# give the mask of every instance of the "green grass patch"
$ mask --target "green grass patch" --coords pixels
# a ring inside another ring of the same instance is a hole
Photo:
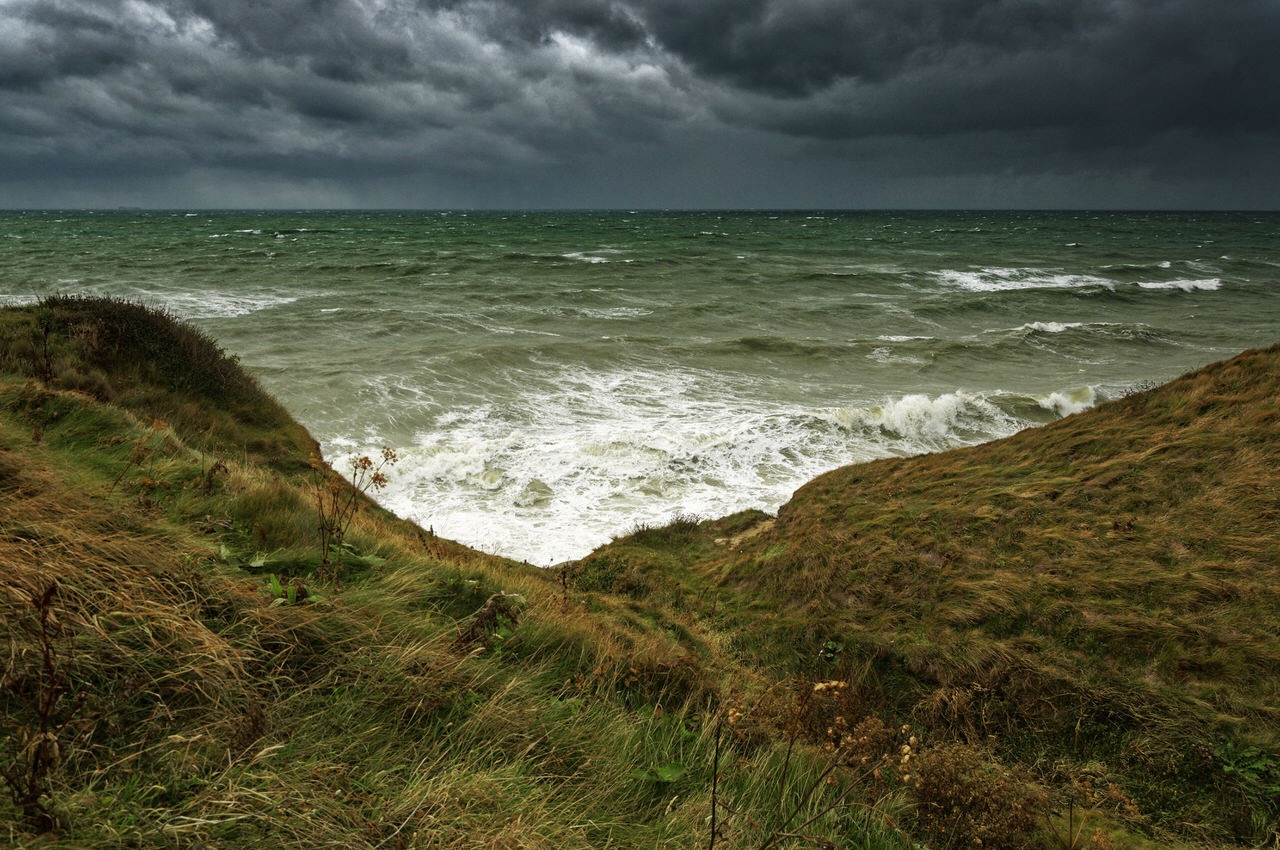
[[[392,517],[360,495],[325,549],[315,488],[332,481],[311,471],[311,438],[207,337],[161,312],[118,301],[61,297],[0,312],[0,642],[11,650],[0,688],[0,813],[16,846],[634,847],[992,847],[1249,847],[1276,843],[1280,773],[1280,543],[1276,535],[1280,427],[1280,350],[1251,352],[1139,395],[983,447],[837,469],[802,488],[774,519],[755,510],[716,520],[679,516],[661,527],[638,527],[584,560],[545,572],[472,551]]]

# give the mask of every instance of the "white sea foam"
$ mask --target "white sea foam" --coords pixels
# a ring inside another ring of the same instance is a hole
[[[562,258],[575,260],[595,264],[612,262],[612,258],[627,252],[622,249],[605,247],[589,251],[577,251],[560,254]],[[631,260],[624,260],[625,263]]]
[[[576,312],[580,315],[587,318],[614,319],[636,318],[651,315],[653,311],[647,308],[635,307],[614,307],[612,308],[579,308]]]
[[[1082,387],[1077,389],[1054,392],[1037,397],[1038,404],[1046,410],[1060,417],[1078,413],[1091,408],[1097,403],[1097,391],[1092,387]]]
[[[1138,284],[1140,288],[1151,290],[1180,290],[1184,292],[1205,291],[1215,291],[1220,289],[1222,284],[1220,278],[1211,278],[1207,279],[1196,279],[1153,282],[1143,282]]]
[[[958,391],[936,396],[911,394],[873,406],[835,409],[826,413],[832,421],[847,429],[864,431],[877,430],[901,442],[899,448],[911,453],[933,450],[949,444],[957,445],[1012,433],[1024,424],[1002,410],[983,395]]]
[[[1038,321],[1025,324],[1016,329],[1017,332],[1036,332],[1054,334],[1062,333],[1074,329],[1084,327],[1084,323],[1074,322],[1040,322]]]
[[[869,359],[879,363],[886,364],[923,365],[927,363],[927,359],[916,355],[897,352],[889,347],[882,346],[875,348],[867,355]]]
[[[136,291],[145,302],[161,304],[183,318],[192,319],[227,318],[245,316],[262,310],[294,303],[300,299],[297,294],[269,293],[248,294],[204,291],[180,292],[140,289]]]
[[[846,463],[975,443],[1008,434],[1028,424],[1007,413],[984,395],[959,391],[935,396],[913,394],[872,404],[805,410],[743,397],[709,373],[588,372],[567,371],[558,390],[528,393],[518,404],[482,405],[446,411],[420,430],[410,446],[398,446],[402,459],[380,499],[390,508],[446,536],[487,551],[547,564],[584,554],[638,523],[665,523],[675,512],[718,517],[752,506],[775,511],[796,488],[823,471]],[[347,465],[341,456],[370,452],[379,442],[363,435],[342,445],[327,440],[340,470]]]
[[[1087,287],[1100,287],[1114,289],[1115,283],[1110,279],[1093,275],[1071,274],[1058,271],[1033,268],[1014,268],[993,267],[976,270],[959,270],[949,269],[932,272],[933,277],[945,284],[973,292],[992,292],[1034,289],[1071,289]]]

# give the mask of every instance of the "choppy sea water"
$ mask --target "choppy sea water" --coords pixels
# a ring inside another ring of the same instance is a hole
[[[116,295],[165,307],[207,329],[312,431],[341,470],[344,456],[392,445],[402,457],[381,500],[392,510],[478,548],[544,565],[577,556],[640,523],[661,523],[678,513],[714,517],[752,506],[774,511],[805,481],[840,464],[982,442],[1049,421],[1280,337],[1280,214],[914,213],[17,212],[0,214],[0,303],[22,303],[54,292]]]

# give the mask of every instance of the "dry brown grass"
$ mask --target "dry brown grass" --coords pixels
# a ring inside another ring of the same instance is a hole
[[[289,466],[297,443],[268,423],[205,410],[172,388],[153,397],[180,413],[166,428],[102,402],[102,393],[142,405],[148,393],[126,362],[96,378],[84,363],[53,362],[47,381],[0,383],[0,639],[8,654],[0,711],[6,730],[30,728],[43,670],[29,600],[57,580],[58,658],[73,682],[58,707],[60,756],[45,794],[69,844],[121,846],[596,847],[705,845],[713,758],[723,770],[720,802],[736,811],[716,847],[760,846],[813,817],[814,840],[903,849],[908,843],[866,807],[876,800],[939,847],[934,820],[1002,800],[964,823],[988,845],[1030,834],[1022,813],[1059,824],[1052,807],[1085,776],[1122,787],[1149,819],[1100,809],[1101,842],[1154,825],[1170,847],[1181,834],[1218,845],[1273,835],[1276,813],[1259,794],[1272,775],[1238,754],[1277,754],[1280,657],[1277,557],[1278,351],[1256,352],[1155,392],[977,449],[839,470],[807,486],[771,525],[755,512],[704,523],[683,517],[669,529],[639,529],[578,567],[568,581],[439,539],[363,501],[344,538],[376,567],[327,583],[313,575],[322,558],[307,476]],[[862,737],[901,744],[907,721],[930,743],[911,755],[935,754],[931,778],[893,768],[891,788],[846,772],[829,788],[833,752],[846,762]],[[518,617],[487,623],[483,640],[463,640],[489,600],[518,598]],[[299,605],[267,593],[266,570],[310,586],[318,595]],[[843,682],[799,719],[794,681]],[[240,427],[255,430],[262,452],[227,451],[220,439]],[[723,756],[713,756],[716,722],[733,710],[739,722]],[[1257,775],[1226,779],[1224,758]],[[669,783],[654,768],[676,763],[683,778]],[[68,389],[72,369],[88,389]],[[0,339],[15,318],[0,315]]]
[[[694,553],[685,573],[718,585],[718,609],[738,633],[737,643],[763,664],[803,671],[833,639],[853,662],[871,664],[869,686],[885,715],[918,719],[941,735],[979,744],[995,737],[1006,760],[1104,760],[1125,777],[1134,796],[1170,829],[1194,822],[1210,834],[1265,838],[1280,814],[1259,798],[1248,805],[1271,825],[1242,825],[1240,810],[1229,814],[1217,750],[1230,740],[1251,741],[1280,759],[1280,364],[1280,347],[1247,353],[1156,389],[995,443],[922,457],[884,460],[833,471],[808,484],[781,510],[773,527],[709,554]]]

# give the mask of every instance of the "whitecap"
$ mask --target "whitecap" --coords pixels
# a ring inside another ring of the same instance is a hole
[[[1034,289],[1072,289],[1086,287],[1103,287],[1114,290],[1114,282],[1107,278],[1084,274],[1073,274],[1057,271],[1032,268],[1012,268],[993,267],[976,270],[962,270],[946,269],[930,273],[934,278],[945,284],[973,292],[992,292]]]
[[[913,355],[898,353],[888,347],[876,347],[867,355],[868,359],[884,364],[925,365],[928,361],[923,358]]]
[[[1074,322],[1043,322],[1037,321],[1025,324],[1016,329],[1015,332],[1036,332],[1054,334],[1062,333],[1074,329],[1084,327],[1084,323]]]
[[[923,394],[911,394],[868,407],[840,408],[827,411],[824,417],[846,429],[877,429],[888,435],[905,440],[910,451],[919,452],[932,450],[948,443],[962,444],[1012,433],[1022,424],[982,395],[959,390],[933,397]]]
[[[1079,389],[1059,391],[1036,397],[1037,403],[1044,409],[1060,417],[1082,412],[1091,408],[1097,403],[1097,391],[1092,387],[1084,387]]]
[[[140,290],[145,300],[161,304],[180,316],[189,319],[233,318],[296,302],[300,296],[292,295],[264,293],[253,295],[218,292],[200,292],[180,293]]]
[[[576,311],[579,315],[587,318],[616,319],[637,318],[652,315],[653,310],[637,307],[616,307],[612,308],[581,308]]]
[[[598,254],[590,254],[583,252],[570,252],[560,255],[566,259],[571,259],[594,264],[609,263],[609,259]]]
[[[1179,290],[1184,292],[1205,291],[1215,291],[1221,289],[1221,279],[1216,278],[1208,279],[1195,279],[1152,282],[1143,282],[1138,284],[1140,288],[1150,290]]]

